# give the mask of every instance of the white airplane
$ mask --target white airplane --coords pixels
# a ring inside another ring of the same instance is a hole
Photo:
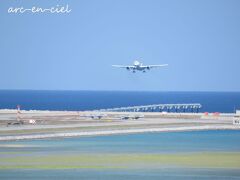
[[[140,61],[135,61],[134,60],[133,65],[128,66],[120,65],[112,65],[113,67],[124,68],[130,71],[130,70],[134,73],[137,71],[141,71],[145,73],[147,71],[145,70],[150,70],[150,69],[159,67],[168,66],[168,64],[154,65],[143,65],[143,63],[138,62]]]
[[[144,118],[144,115],[124,115],[119,117],[121,118],[119,119],[124,120],[130,120],[128,119],[136,120],[142,118]]]

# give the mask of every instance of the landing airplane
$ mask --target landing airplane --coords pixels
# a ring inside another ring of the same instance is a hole
[[[147,71],[145,70],[150,70],[150,69],[159,67],[168,66],[168,64],[154,65],[143,65],[143,63],[138,62],[140,61],[135,61],[134,60],[133,65],[128,66],[120,65],[112,65],[113,67],[124,68],[130,71],[130,70],[134,73],[137,71],[141,71],[145,73]]]

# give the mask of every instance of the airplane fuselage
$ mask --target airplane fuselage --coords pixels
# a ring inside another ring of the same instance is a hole
[[[132,70],[133,72],[140,71],[145,72],[147,68],[147,70],[151,69],[145,66],[143,66],[143,64],[138,61],[134,61],[134,64],[132,68],[127,68],[127,70]]]
[[[150,69],[158,67],[167,66],[167,64],[155,65],[143,65],[143,63],[141,63],[138,61],[134,61],[133,65],[125,66],[127,65],[112,65],[113,67],[124,68],[128,70],[128,71],[132,71],[134,74],[137,70],[138,71],[146,72],[146,70],[150,70]]]

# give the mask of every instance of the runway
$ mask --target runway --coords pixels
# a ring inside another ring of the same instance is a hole
[[[234,114],[208,114],[208,115],[201,113],[170,113],[148,112],[143,113],[125,112],[104,112],[104,117],[100,119],[91,118],[85,116],[94,115],[99,115],[99,112],[58,111],[21,111],[21,115],[17,115],[17,110],[0,110],[0,141],[15,140],[49,138],[65,137],[84,136],[97,136],[104,135],[125,134],[136,133],[159,132],[206,130],[222,130],[226,129],[231,130],[240,130],[240,125],[233,125]],[[125,120],[118,118],[122,116],[137,115],[141,114],[145,117],[138,119],[131,119]],[[15,125],[6,125],[10,122],[17,122],[18,117],[25,124]],[[28,123],[32,120],[34,120],[34,124]]]

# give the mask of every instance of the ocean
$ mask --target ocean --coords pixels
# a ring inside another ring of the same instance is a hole
[[[0,90],[0,109],[15,109],[17,105],[21,105],[21,109],[30,110],[72,110],[76,111],[87,110],[96,110],[105,108],[122,107],[128,106],[143,105],[167,103],[200,103],[202,107],[199,112],[216,112],[233,113],[236,109],[240,109],[240,92],[162,92],[118,91],[59,91],[37,90]]]
[[[122,180],[139,179],[143,180],[154,179],[182,179],[180,180],[193,179],[209,180],[214,179],[240,179],[240,163],[239,159],[240,145],[238,142],[240,137],[240,131],[221,130],[223,131],[211,131],[177,132],[155,133],[124,135],[74,138],[54,139],[29,140],[6,142],[0,142],[0,179],[56,179],[60,180],[71,179],[86,179],[107,180],[116,179]]]

